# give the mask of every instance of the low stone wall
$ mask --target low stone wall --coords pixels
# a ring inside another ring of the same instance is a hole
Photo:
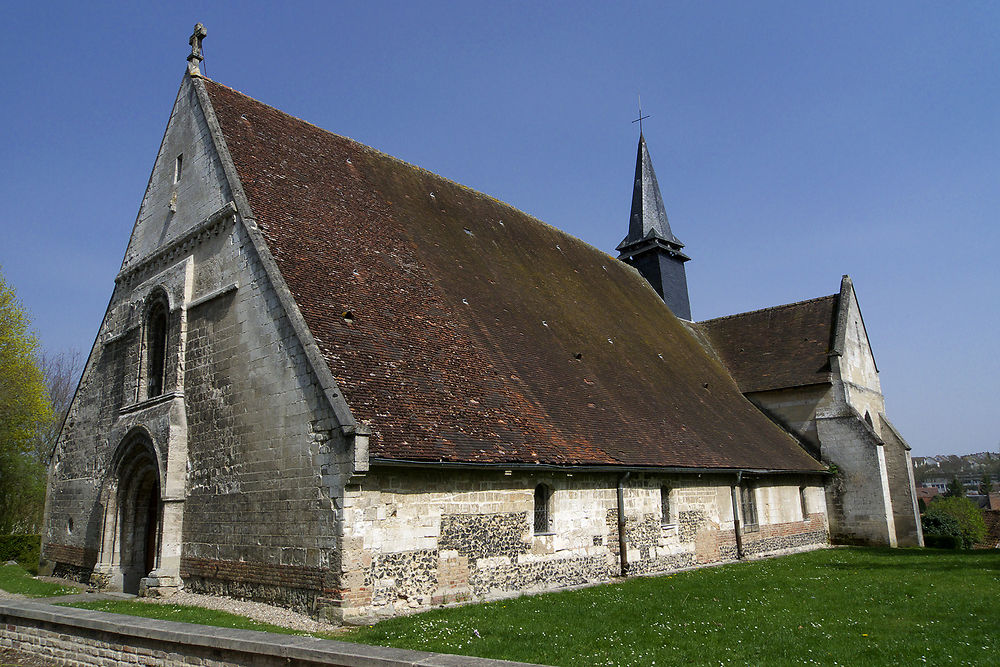
[[[330,618],[356,622],[454,602],[484,600],[605,582],[621,575],[616,475],[601,472],[463,471],[433,472],[387,467],[371,471],[364,483],[345,495],[341,589],[325,585],[326,599],[316,605]],[[652,575],[737,559],[730,474],[640,473],[630,477],[622,493],[628,575]],[[744,555],[755,558],[828,545],[823,481],[814,476],[784,476],[753,480],[760,528],[743,536]],[[548,531],[535,531],[535,487],[541,483],[549,491],[544,509]]]
[[[313,665],[391,667],[427,666],[448,667],[510,667],[526,664],[486,659],[353,644],[313,638],[196,625],[118,615],[20,600],[0,600],[0,648],[9,648],[60,664],[79,666],[109,667],[125,664],[158,665],[196,665],[208,667],[289,665]]]

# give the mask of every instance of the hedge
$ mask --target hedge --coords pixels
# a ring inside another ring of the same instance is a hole
[[[0,564],[13,560],[17,562],[33,574],[37,573],[40,555],[40,535],[19,534],[0,535]]]

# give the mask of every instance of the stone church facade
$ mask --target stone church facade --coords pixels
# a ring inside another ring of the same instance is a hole
[[[282,113],[200,75],[196,40],[107,310],[55,450],[49,477],[42,564],[109,589],[165,596],[182,587],[268,601],[339,619],[363,618],[444,603],[561,587],[827,545],[831,527],[862,521],[848,494],[828,491],[838,478],[808,440],[809,426],[781,426],[753,404],[766,402],[743,387],[703,329],[677,319],[642,275],[627,265],[500,202]],[[869,439],[887,447],[893,433],[877,400],[866,410],[880,418]],[[842,414],[816,409],[818,436],[829,451],[836,439],[824,435]],[[883,456],[890,495],[899,456]],[[888,531],[862,529],[874,541],[889,541]],[[882,471],[859,459],[860,478]],[[636,210],[632,214],[655,219],[655,207]]]

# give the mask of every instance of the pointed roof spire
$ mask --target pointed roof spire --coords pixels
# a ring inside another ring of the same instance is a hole
[[[646,240],[658,239],[678,249],[684,245],[672,234],[660,191],[644,136],[640,133],[636,162],[634,184],[628,234],[618,247],[620,251],[627,246]]]

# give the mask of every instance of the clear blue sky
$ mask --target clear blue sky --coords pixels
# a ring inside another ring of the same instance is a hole
[[[636,140],[636,95],[641,91],[647,138],[674,232],[686,245],[693,315],[702,319],[835,293],[844,272],[855,282],[881,373],[888,413],[919,455],[997,450],[998,347],[1000,166],[1000,3],[891,2],[415,3],[191,2],[164,3],[6,3],[0,11],[0,69],[3,75],[0,144],[0,266],[29,309],[46,350],[89,349],[99,326],[184,68],[192,25],[206,23],[205,74],[274,106],[504,200],[611,253],[626,232]]]

